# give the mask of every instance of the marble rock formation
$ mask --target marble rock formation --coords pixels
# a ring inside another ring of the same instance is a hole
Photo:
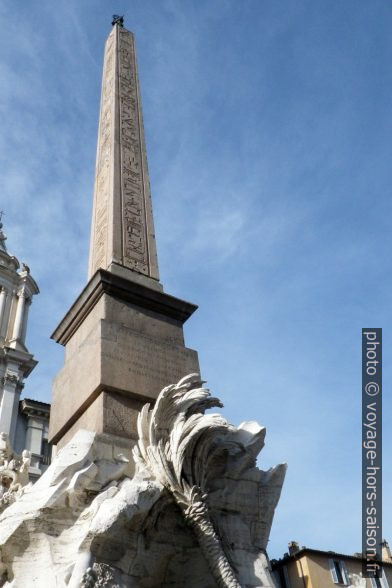
[[[362,575],[360,575],[353,573],[351,576],[351,582],[353,587],[362,588],[366,588],[366,578],[362,578]]]
[[[0,513],[9,505],[19,499],[25,491],[29,484],[29,477],[28,473],[31,459],[31,455],[29,451],[25,450],[19,455],[13,452],[8,435],[2,431],[0,434]]]
[[[92,588],[100,586],[146,588],[161,587],[193,588],[274,586],[269,569],[266,548],[274,511],[280,495],[286,466],[280,465],[265,472],[255,467],[256,458],[264,443],[265,429],[254,422],[243,423],[237,429],[218,414],[204,414],[206,409],[222,404],[200,385],[199,375],[193,374],[162,390],[153,408],[146,404],[138,418],[138,442],[131,447],[133,442],[109,435],[80,430],[69,443],[62,448],[44,475],[0,515],[0,586]]]

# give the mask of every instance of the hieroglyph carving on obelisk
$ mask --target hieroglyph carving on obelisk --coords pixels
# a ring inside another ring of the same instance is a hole
[[[133,34],[125,29],[119,24],[115,24],[107,40],[105,51],[97,152],[93,215],[89,267],[89,279],[100,268],[111,270],[111,264],[116,264],[159,281],[158,267],[144,134],[134,41]]]

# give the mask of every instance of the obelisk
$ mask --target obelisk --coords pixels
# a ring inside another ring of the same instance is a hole
[[[81,428],[131,439],[136,437],[136,416],[145,401],[153,402],[163,387],[192,372],[199,372],[198,354],[184,345],[183,324],[196,309],[195,305],[164,293],[159,281],[158,266],[137,69],[134,36],[124,28],[122,17],[115,17],[105,48],[97,150],[88,283],[52,335],[54,340],[65,346],[65,364],[54,380],[49,436],[51,442],[60,446],[66,442]]]
[[[133,280],[145,276],[157,282],[159,278],[152,209],[137,69],[134,36],[116,21],[106,43],[103,74],[97,152],[95,188],[89,266],[89,279],[100,268],[120,273]],[[155,287],[151,280],[148,286]]]

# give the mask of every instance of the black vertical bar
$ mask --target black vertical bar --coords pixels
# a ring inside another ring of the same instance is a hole
[[[375,577],[380,578],[382,574],[381,544],[382,540],[382,328],[363,328],[362,333],[362,530],[363,576],[367,578]]]

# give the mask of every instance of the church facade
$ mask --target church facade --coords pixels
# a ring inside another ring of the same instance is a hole
[[[39,293],[39,289],[26,264],[20,264],[17,258],[8,251],[6,244],[6,237],[0,222],[0,431],[8,436],[9,442],[16,452],[20,453],[25,449],[31,452],[31,462],[29,472],[30,477],[33,481],[45,470],[50,462],[50,449],[48,443],[48,432],[50,405],[42,402],[25,398],[21,400],[21,394],[25,384],[25,380],[36,366],[37,362],[26,346],[26,338],[29,308],[35,295]]]

